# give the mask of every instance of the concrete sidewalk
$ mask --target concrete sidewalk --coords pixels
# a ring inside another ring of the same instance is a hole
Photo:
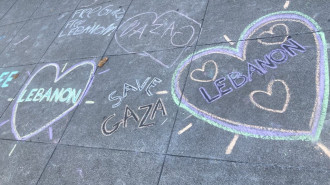
[[[0,185],[113,184],[117,185],[196,184],[330,184],[330,116],[328,108],[329,88],[328,53],[330,34],[330,1],[273,1],[168,0],[0,0]],[[98,66],[100,60],[107,56],[108,60],[102,67]]]

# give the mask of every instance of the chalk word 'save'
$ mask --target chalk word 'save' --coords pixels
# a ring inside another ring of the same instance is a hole
[[[118,100],[116,101],[118,102],[114,104],[113,103],[112,108],[115,108],[119,106],[123,100],[123,99],[127,97],[128,93],[128,92],[133,91],[131,92],[142,91],[145,87],[145,91],[148,96],[152,96],[154,94],[151,92],[151,88],[155,87],[158,84],[162,82],[162,80],[156,77],[155,77],[151,80],[151,77],[147,77],[143,82],[141,85],[140,82],[137,78],[136,81],[136,87],[127,83],[124,83],[123,88],[122,96],[115,96],[115,95],[117,91],[114,91],[109,94],[108,99],[110,102]],[[149,82],[150,80],[150,83],[147,82]]]

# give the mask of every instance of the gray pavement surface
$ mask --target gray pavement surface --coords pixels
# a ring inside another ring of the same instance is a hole
[[[277,0],[266,1],[258,0],[243,1],[225,0],[151,0],[0,0],[0,185],[13,185],[112,184],[116,185],[141,184],[145,185],[220,184],[303,184],[330,185],[330,129],[328,52],[330,36],[330,2],[323,0],[309,1]],[[101,67],[97,65],[105,56],[109,60]]]

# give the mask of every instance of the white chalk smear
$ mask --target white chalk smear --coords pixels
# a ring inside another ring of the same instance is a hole
[[[240,135],[235,134],[233,138],[227,148],[225,154],[228,154],[226,155],[231,154],[232,151],[234,147],[239,136]]]
[[[192,125],[192,123],[189,124],[178,132],[178,135],[180,135],[189,129]]]
[[[8,156],[11,156],[13,152],[16,147],[17,144],[16,143],[10,152]]]

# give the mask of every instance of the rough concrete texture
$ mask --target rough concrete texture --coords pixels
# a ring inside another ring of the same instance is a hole
[[[199,0],[163,0],[0,0],[0,185],[99,184],[132,185],[185,184],[330,184],[330,113],[328,109],[329,87],[328,52],[330,35],[330,2],[326,1],[257,0],[241,1]],[[99,60],[109,58],[104,65],[98,66]]]

